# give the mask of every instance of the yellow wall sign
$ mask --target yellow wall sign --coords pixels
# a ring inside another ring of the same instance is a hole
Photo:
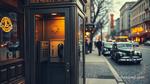
[[[7,17],[4,17],[1,19],[0,26],[4,32],[10,32],[13,28],[11,27],[13,27],[11,19]]]

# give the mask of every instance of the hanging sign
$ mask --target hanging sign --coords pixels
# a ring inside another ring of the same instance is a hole
[[[10,32],[13,28],[11,27],[13,27],[11,19],[7,17],[3,17],[1,20],[0,25],[0,29],[1,27],[3,31],[6,32]]]

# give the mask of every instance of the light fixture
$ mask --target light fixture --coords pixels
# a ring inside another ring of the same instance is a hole
[[[51,15],[55,16],[56,15],[58,14],[56,13],[51,13]]]
[[[91,34],[88,32],[86,32],[86,35],[89,36]]]
[[[149,32],[147,30],[144,32]]]
[[[36,14],[35,17],[41,17],[41,15],[40,14]]]

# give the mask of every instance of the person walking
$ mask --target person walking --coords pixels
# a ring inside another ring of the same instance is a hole
[[[89,53],[92,53],[92,42],[90,40],[89,45]]]
[[[85,54],[88,54],[89,44],[88,45],[88,40],[86,38],[85,43]]]
[[[101,56],[102,45],[102,41],[101,43],[100,39],[98,39],[97,43],[96,43],[98,51],[98,55]]]

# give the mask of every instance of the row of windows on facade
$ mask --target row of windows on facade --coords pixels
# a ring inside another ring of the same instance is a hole
[[[149,7],[150,7],[149,3],[150,5],[150,2],[148,1],[144,2],[146,1],[142,1],[140,4],[135,7],[136,8],[132,10],[131,8],[131,14],[130,12],[131,16],[130,15],[131,22],[131,26],[138,25],[136,24],[143,23],[144,20],[147,20],[145,19],[150,17],[150,12],[146,12],[145,9]]]
[[[146,5],[147,4],[143,3],[135,7],[135,10],[133,7],[133,11],[131,8],[132,15],[133,17],[138,14],[139,14],[144,11],[145,11]]]
[[[142,22],[147,18],[149,18],[149,15],[144,13],[140,15],[133,19],[131,19],[131,26],[133,26],[140,23],[144,23]]]
[[[138,3],[140,4],[136,6],[131,9],[132,15],[133,17],[138,14],[144,11],[145,11],[146,8],[150,7],[150,5],[147,4],[150,4],[150,2],[146,2],[142,1],[144,2]]]

